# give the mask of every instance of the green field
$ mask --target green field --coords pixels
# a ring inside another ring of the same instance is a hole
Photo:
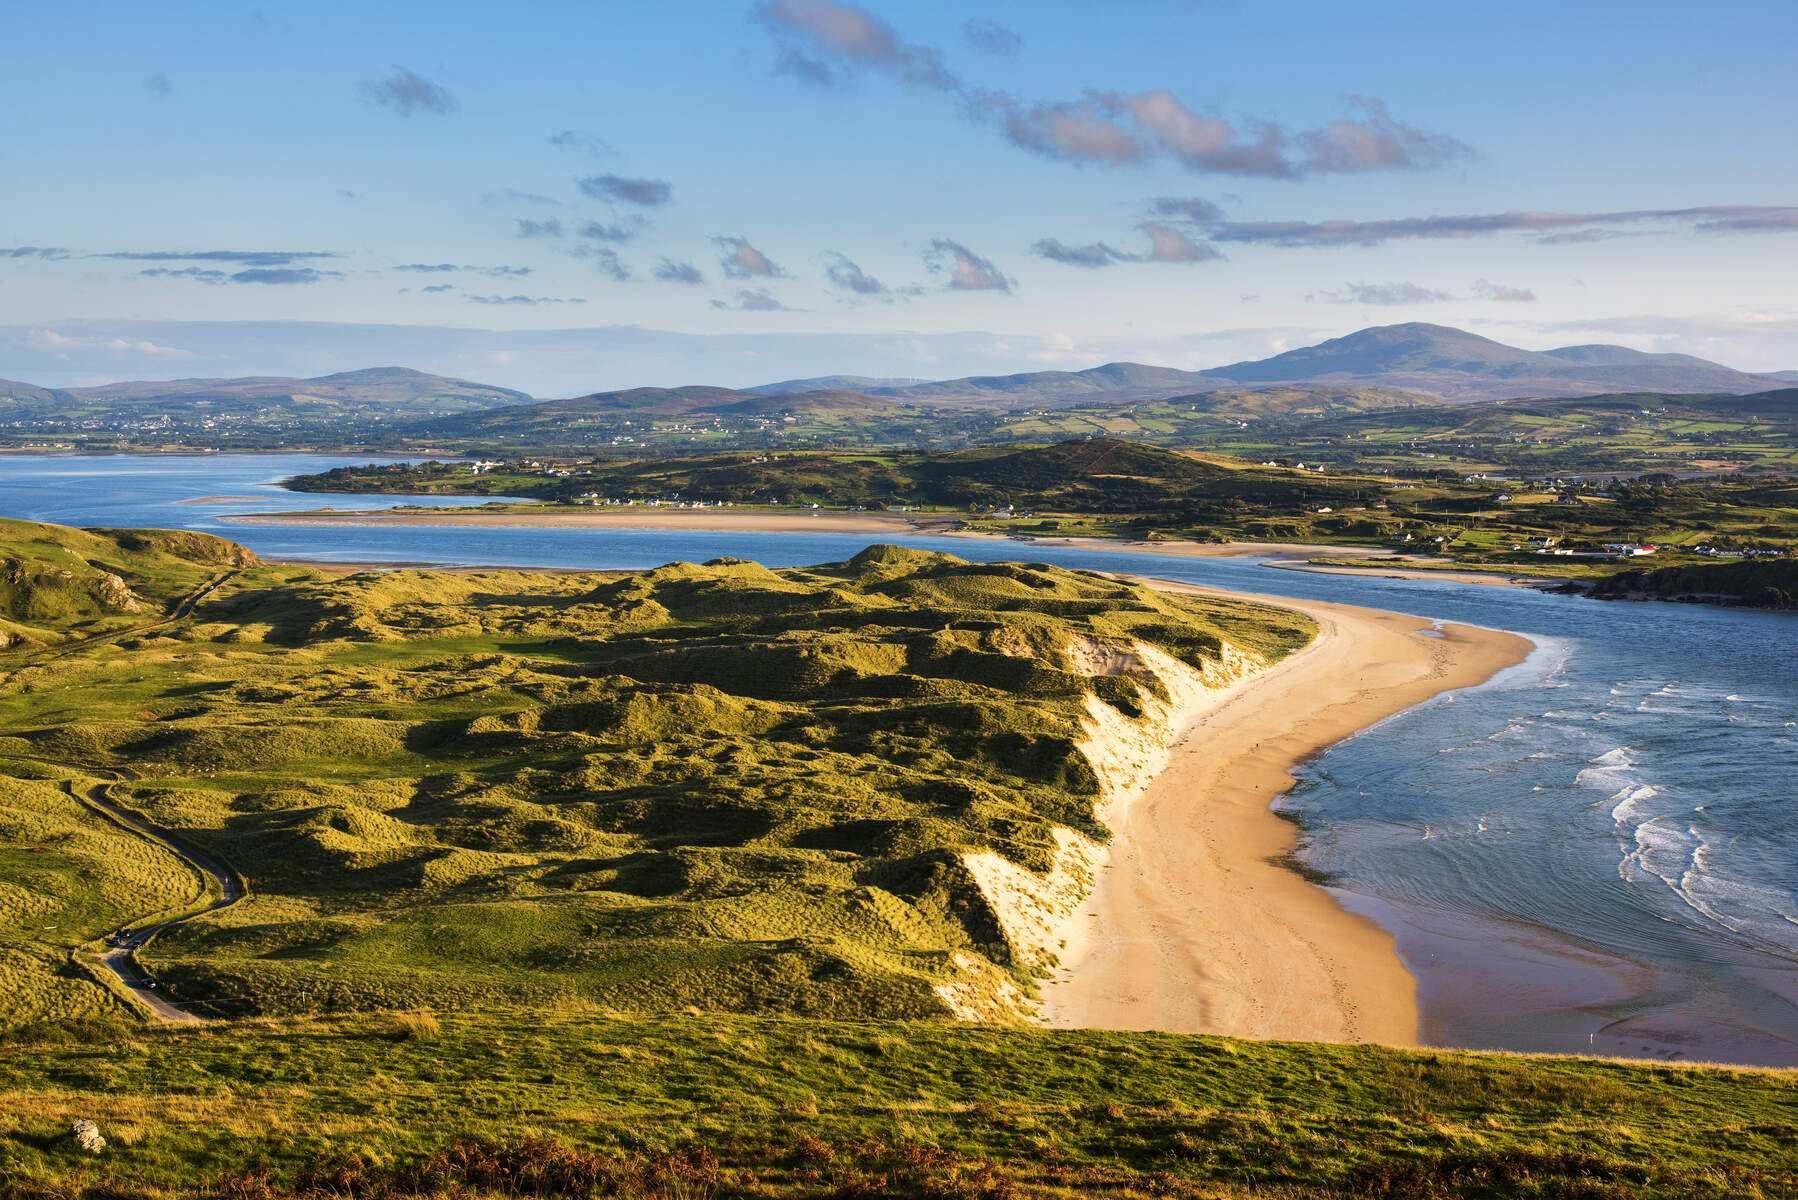
[[[1798,1194],[1798,1079],[1789,1073],[1116,1033],[1027,1031],[927,1022],[797,1020],[710,1015],[637,1018],[569,1009],[248,1022],[193,1030],[55,1026],[0,1039],[0,1194],[6,1200],[435,1196],[1062,1197],[1547,1197],[1582,1200],[1791,1197]],[[100,1159],[85,1158],[65,1135],[69,1120],[94,1117],[112,1143]]]

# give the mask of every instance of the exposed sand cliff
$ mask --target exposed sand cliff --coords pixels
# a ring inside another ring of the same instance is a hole
[[[1082,749],[1100,783],[1097,817],[1112,827],[1169,764],[1178,737],[1220,702],[1231,686],[1267,668],[1261,659],[1226,645],[1220,660],[1197,670],[1152,646],[1136,641],[1079,638],[1066,647],[1067,667],[1086,676],[1126,676],[1137,680],[1142,716],[1132,717],[1095,696],[1087,697]],[[1045,977],[1070,957],[1083,953],[1081,910],[1109,859],[1109,847],[1065,826],[1053,831],[1056,847],[1051,871],[1040,875],[991,851],[968,852],[962,859],[980,887],[1018,958],[1034,974]],[[1035,1006],[1016,985],[1000,987],[971,961],[957,963],[969,977],[936,989],[960,1019],[985,1020],[1035,1016]]]

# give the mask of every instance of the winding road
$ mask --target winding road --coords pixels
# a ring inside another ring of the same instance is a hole
[[[161,1020],[196,1024],[209,1019],[180,1006],[159,991],[136,958],[136,952],[165,931],[197,917],[238,903],[243,894],[235,876],[207,856],[174,838],[134,812],[115,803],[110,796],[111,783],[101,783],[85,791],[83,799],[116,823],[170,850],[198,873],[208,876],[218,886],[219,897],[205,907],[153,924],[132,927],[129,936],[100,956],[99,963],[117,977],[121,984]]]
[[[95,785],[82,792],[70,791],[109,821],[168,850],[217,887],[218,898],[206,906],[169,919],[130,926],[130,934],[99,956],[98,962],[157,1019],[168,1022],[199,1023],[209,1020],[163,995],[135,955],[162,932],[200,916],[239,903],[244,893],[236,876],[202,852],[115,801],[110,792],[115,782],[127,782],[138,778],[133,772],[120,768],[94,768],[86,765],[20,755],[7,755],[88,775],[111,774],[116,780]],[[238,574],[228,570],[184,597],[166,617],[59,645],[30,656],[32,666],[99,643],[171,625],[188,616],[199,602]]]

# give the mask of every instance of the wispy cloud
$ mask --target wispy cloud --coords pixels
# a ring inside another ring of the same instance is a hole
[[[1798,206],[1749,206],[1735,205],[1603,212],[1519,211],[1359,221],[1354,220],[1233,222],[1214,218],[1199,221],[1214,241],[1267,244],[1290,247],[1317,246],[1373,246],[1396,240],[1462,238],[1508,233],[1536,234],[1540,241],[1555,244],[1617,236],[1624,232],[1614,227],[1681,226],[1695,233],[1726,234],[1798,232]]]
[[[823,0],[771,0],[758,6],[758,16],[781,40],[781,54],[776,68],[810,82],[846,83],[846,72],[862,67],[872,67],[891,74],[913,85],[949,90],[959,89],[960,83],[944,66],[940,52],[933,48],[906,44],[886,22],[858,6]]]
[[[513,188],[507,188],[485,193],[481,198],[483,203],[496,204],[524,203],[545,206],[565,207],[564,202],[554,197]]]
[[[1471,290],[1475,296],[1482,299],[1505,302],[1534,302],[1537,298],[1536,293],[1531,289],[1498,284],[1481,278],[1473,284]]]
[[[609,224],[596,221],[589,221],[578,227],[575,235],[580,238],[595,241],[624,242],[632,240],[640,233],[640,225],[633,223],[615,223]]]
[[[693,264],[686,262],[679,262],[663,257],[652,271],[653,277],[658,280],[688,285],[698,285],[704,282],[703,273]]]
[[[879,73],[913,88],[942,93],[954,99],[970,118],[993,125],[1015,146],[1062,161],[1122,166],[1170,157],[1194,170],[1254,177],[1293,178],[1310,174],[1437,167],[1472,153],[1455,138],[1409,126],[1392,117],[1379,99],[1357,95],[1347,100],[1352,115],[1294,134],[1270,119],[1232,119],[1191,109],[1165,88],[1133,92],[1090,90],[1078,99],[1039,102],[971,84],[949,69],[937,47],[907,42],[885,21],[857,5],[827,0],[771,0],[756,9],[761,22],[774,34],[779,50],[776,69],[813,83],[844,87],[862,73]]]
[[[469,295],[466,299],[473,303],[485,305],[507,305],[530,306],[560,304],[583,304],[587,302],[585,298],[567,298],[523,295],[519,294],[510,296],[496,295]]]
[[[95,351],[110,355],[134,355],[160,359],[188,359],[199,357],[188,350],[160,344],[149,340],[100,335],[71,335],[47,328],[31,329],[24,337],[25,345],[63,357],[73,352]]]
[[[782,269],[743,237],[737,236],[717,236],[712,239],[721,251],[720,265],[726,276],[733,278],[778,277],[784,275]]]
[[[610,144],[593,135],[570,130],[564,130],[547,137],[548,144],[566,150],[585,153],[595,158],[604,158],[617,153]]]
[[[1123,253],[1101,242],[1080,246],[1069,246],[1051,237],[1033,243],[1032,252],[1036,255],[1062,264],[1089,269],[1104,267],[1120,262],[1134,261],[1134,256]]]
[[[947,275],[945,287],[951,290],[1011,292],[1015,282],[1004,274],[989,260],[959,243],[949,239],[935,239],[925,253],[925,266],[934,273]]]
[[[292,268],[253,268],[231,274],[231,282],[239,284],[298,285],[313,284],[323,279],[341,277],[342,272],[317,270],[309,267]]]
[[[1223,209],[1210,201],[1200,198],[1161,197],[1154,201],[1152,208],[1154,215],[1165,218],[1174,219],[1196,224],[1208,225],[1225,221],[1226,215]]]
[[[581,245],[572,252],[574,257],[592,261],[599,273],[617,282],[629,281],[632,277],[630,270],[622,261],[616,252],[608,247],[589,245]]]
[[[1775,208],[1742,208],[1731,210],[1721,210],[1700,219],[1694,229],[1701,233],[1745,233],[1798,232],[1798,207],[1779,207]]]
[[[575,181],[580,191],[589,198],[624,203],[644,207],[661,207],[672,201],[672,185],[666,181],[653,179],[632,179],[613,174],[599,174],[580,178]]]
[[[1150,238],[1151,246],[1147,255],[1148,261],[1174,263],[1188,263],[1219,260],[1225,256],[1207,242],[1196,240],[1179,230],[1158,222],[1143,222],[1138,229]]]
[[[1210,245],[1168,225],[1157,222],[1144,222],[1136,228],[1150,239],[1149,249],[1142,253],[1121,251],[1103,242],[1072,247],[1052,238],[1038,240],[1031,249],[1038,256],[1067,265],[1088,269],[1096,269],[1120,263],[1142,262],[1191,263],[1221,259],[1223,255]]]
[[[525,239],[560,238],[564,236],[565,230],[561,221],[553,217],[540,220],[524,218],[514,218],[516,236]]]
[[[864,272],[860,266],[841,253],[833,253],[826,268],[826,275],[832,284],[841,289],[863,296],[885,296],[889,289],[878,279]]]
[[[1379,306],[1394,306],[1424,304],[1448,301],[1454,298],[1450,293],[1430,289],[1411,282],[1378,283],[1345,283],[1343,290],[1311,293],[1310,298],[1334,303]]]
[[[978,52],[1001,56],[1013,56],[1021,48],[1023,39],[1017,31],[993,21],[975,18],[965,22],[962,28],[963,35],[969,46]]]
[[[404,116],[419,114],[447,115],[459,107],[455,97],[440,85],[410,69],[397,68],[391,75],[364,85],[365,96],[370,100]]]
[[[201,283],[220,284],[309,285],[328,278],[342,278],[342,272],[320,270],[309,267],[254,267],[232,272],[200,267],[174,268],[157,267],[140,270],[139,276],[151,277],[187,278]]]
[[[222,270],[196,267],[180,268],[158,268],[139,270],[139,276],[148,277],[185,278],[205,283],[226,283],[228,273]]]
[[[1358,114],[1358,118],[1333,121],[1316,130],[1301,134],[1298,139],[1304,150],[1302,170],[1345,173],[1439,165],[1469,156],[1472,150],[1456,139],[1407,126],[1391,118],[1383,101],[1371,96],[1349,97],[1349,104]]]
[[[149,262],[223,262],[248,267],[282,267],[314,260],[339,258],[336,252],[298,251],[206,250],[202,251],[127,251],[103,253],[97,256],[104,259]]]
[[[413,273],[442,273],[461,272],[474,273],[494,277],[522,277],[531,274],[532,268],[519,266],[479,266],[464,264],[440,263],[434,264],[424,263],[401,264],[392,269],[399,271]]]
[[[70,257],[70,253],[66,248],[58,247],[19,246],[0,249],[0,258],[22,259],[31,258],[53,261],[63,260]]]
[[[438,294],[445,293],[456,290],[456,284],[446,284],[427,285],[420,290],[425,293]]]
[[[789,311],[787,307],[765,289],[746,289],[738,292],[734,302],[719,300],[712,301],[713,308],[723,309],[737,309],[743,311],[765,312],[770,311]]]

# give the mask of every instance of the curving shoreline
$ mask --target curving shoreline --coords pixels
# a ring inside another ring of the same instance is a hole
[[[1304,611],[1320,624],[1313,644],[1239,685],[1181,735],[1168,767],[1114,819],[1108,866],[1074,922],[1062,969],[1044,988],[1044,1020],[1057,1026],[1214,1033],[1264,1039],[1415,1044],[1420,1033],[1416,983],[1399,960],[1393,935],[1370,919],[1346,911],[1328,891],[1304,879],[1287,864],[1296,840],[1294,827],[1271,811],[1270,802],[1293,786],[1294,766],[1378,721],[1445,692],[1478,685],[1526,658],[1533,644],[1518,635],[1461,625],[1434,626],[1419,618],[1330,603],[1251,597]],[[1149,580],[1169,590],[1213,592],[1188,585]]]
[[[1295,783],[1290,770],[1328,747],[1384,719],[1442,693],[1477,685],[1526,658],[1534,644],[1518,635],[1352,606],[1258,595],[1135,576],[1167,590],[1231,596],[1303,611],[1319,623],[1317,639],[1273,668],[1231,686],[1177,737],[1168,765],[1128,803],[1113,811],[1113,835],[1099,880],[1074,917],[1058,923],[1063,967],[1044,987],[1042,1017],[1049,1025],[1213,1033],[1292,1040],[1416,1044],[1420,1021],[1416,982],[1400,962],[1393,933],[1339,905],[1331,892],[1303,878],[1289,863],[1297,832],[1268,806]],[[912,515],[631,510],[557,514],[388,512],[245,514],[224,519],[257,524],[535,526],[915,535],[947,533]],[[1195,557],[1351,555],[1347,548],[1280,544],[1123,543],[1126,548]],[[1087,544],[1091,539],[1044,538],[1050,544]],[[969,532],[951,535],[990,540],[1004,535]]]

